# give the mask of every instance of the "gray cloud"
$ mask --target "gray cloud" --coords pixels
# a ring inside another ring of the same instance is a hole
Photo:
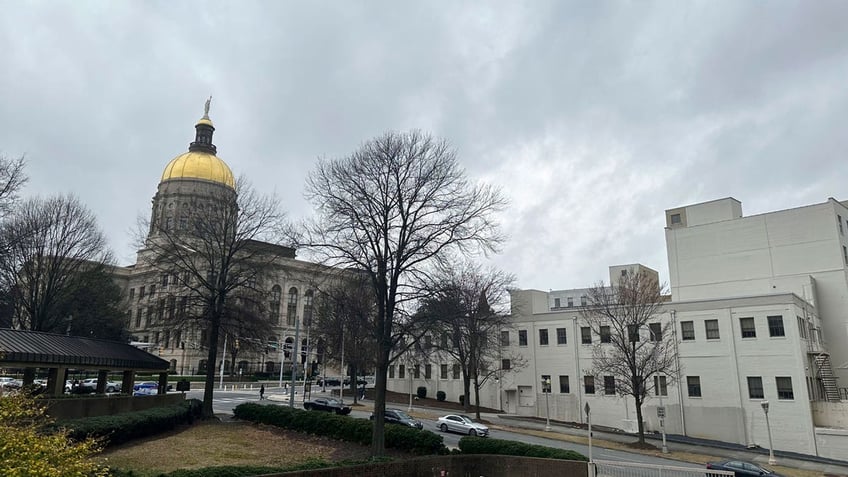
[[[130,231],[138,213],[145,214],[165,163],[186,149],[207,94],[214,95],[212,112],[220,154],[237,173],[248,175],[260,190],[279,194],[293,218],[310,214],[302,195],[303,182],[318,156],[344,156],[365,140],[389,129],[424,128],[455,143],[469,175],[501,185],[513,202],[501,220],[512,239],[492,262],[518,276],[520,286],[546,289],[584,286],[605,277],[607,265],[640,261],[666,275],[663,209],[731,195],[742,201],[746,215],[840,198],[848,166],[839,154],[848,148],[848,96],[843,85],[848,69],[848,31],[839,24],[848,14],[846,2],[649,2],[421,3],[160,2],[4,2],[0,19],[0,150],[10,155],[27,153],[31,178],[27,194],[75,193],[94,210],[123,263],[134,260]]]

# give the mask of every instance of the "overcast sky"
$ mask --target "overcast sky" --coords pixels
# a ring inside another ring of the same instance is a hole
[[[237,175],[246,174],[260,191],[278,194],[292,219],[309,216],[312,208],[303,198],[304,180],[318,157],[341,157],[385,130],[424,129],[453,143],[470,177],[501,186],[512,203],[500,220],[510,239],[493,263],[516,276],[518,287],[544,289],[580,288],[607,278],[609,265],[639,262],[658,270],[663,281],[668,280],[664,232],[664,209],[731,196],[741,201],[746,215],[844,198],[848,179],[848,1],[564,2],[307,2],[71,1],[29,2],[0,0],[0,152],[11,157],[26,154],[30,179],[25,194],[74,193],[94,211],[122,266],[136,261],[131,232],[140,213],[146,215],[165,164],[187,149],[207,96],[214,95],[211,112],[219,154]]]

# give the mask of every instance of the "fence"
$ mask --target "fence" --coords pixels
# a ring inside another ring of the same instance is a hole
[[[658,465],[614,461],[594,460],[594,477],[716,477],[733,476],[735,472],[693,467],[664,466]]]

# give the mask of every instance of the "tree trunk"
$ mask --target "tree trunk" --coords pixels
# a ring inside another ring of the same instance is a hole
[[[355,377],[358,373],[357,366],[354,365],[349,367],[350,372],[349,379],[349,384],[351,391],[353,395],[353,403],[355,404],[358,402],[359,394],[357,391],[357,385]],[[342,387],[343,385],[344,377],[345,377],[343,372],[342,381]]]
[[[639,440],[639,444],[645,444],[645,440],[643,423],[642,412],[642,403],[640,399],[637,398],[635,399],[636,409]]]
[[[468,413],[470,409],[471,398],[470,394],[470,390],[471,386],[470,387],[471,379],[466,372],[463,377],[464,397],[463,404],[464,412]]]
[[[214,417],[213,404],[213,398],[215,379],[215,370],[217,362],[217,345],[219,337],[219,320],[215,319],[210,321],[209,351],[207,357],[207,362],[206,377],[204,389],[204,396],[202,408],[202,416],[207,419]]]
[[[476,377],[475,376],[474,384],[476,415],[476,419],[479,421],[481,418],[480,409],[479,394],[479,390],[480,386]]]
[[[383,353],[381,351],[376,368],[374,406],[374,414],[372,441],[372,457],[382,457],[385,453],[384,430],[385,421],[384,416],[386,405],[386,388],[387,382],[386,378],[388,369],[388,352]]]

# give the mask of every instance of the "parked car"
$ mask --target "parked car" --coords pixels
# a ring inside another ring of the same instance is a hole
[[[331,412],[341,415],[348,415],[351,411],[351,407],[344,405],[341,401],[330,398],[315,398],[304,401],[303,406],[305,410],[315,410]]]
[[[384,415],[384,423],[397,424],[412,427],[419,429],[423,429],[423,424],[419,421],[400,410],[396,409],[386,409]],[[374,413],[369,418],[374,421]]]
[[[749,462],[734,460],[726,460],[728,461],[710,462],[706,464],[706,469],[729,471],[734,472],[736,477],[781,477],[780,475],[775,473],[771,470],[754,464]]]
[[[154,395],[158,394],[158,383],[154,382],[140,382],[134,384],[133,389],[133,396]]]
[[[326,386],[341,386],[341,379],[336,377],[318,377],[317,382],[317,386],[322,386],[326,384]]]
[[[489,434],[489,428],[481,423],[473,421],[470,417],[463,415],[448,415],[438,418],[438,428],[443,432],[457,432],[473,436],[487,437]]]
[[[0,380],[0,387],[6,390],[13,390],[20,389],[22,385],[22,380],[9,377],[2,377]]]
[[[94,392],[96,391],[98,379],[96,378],[88,378],[81,381],[80,386],[85,389],[83,392]],[[121,391],[122,384],[117,382],[107,381],[104,389],[106,393],[113,393]]]

